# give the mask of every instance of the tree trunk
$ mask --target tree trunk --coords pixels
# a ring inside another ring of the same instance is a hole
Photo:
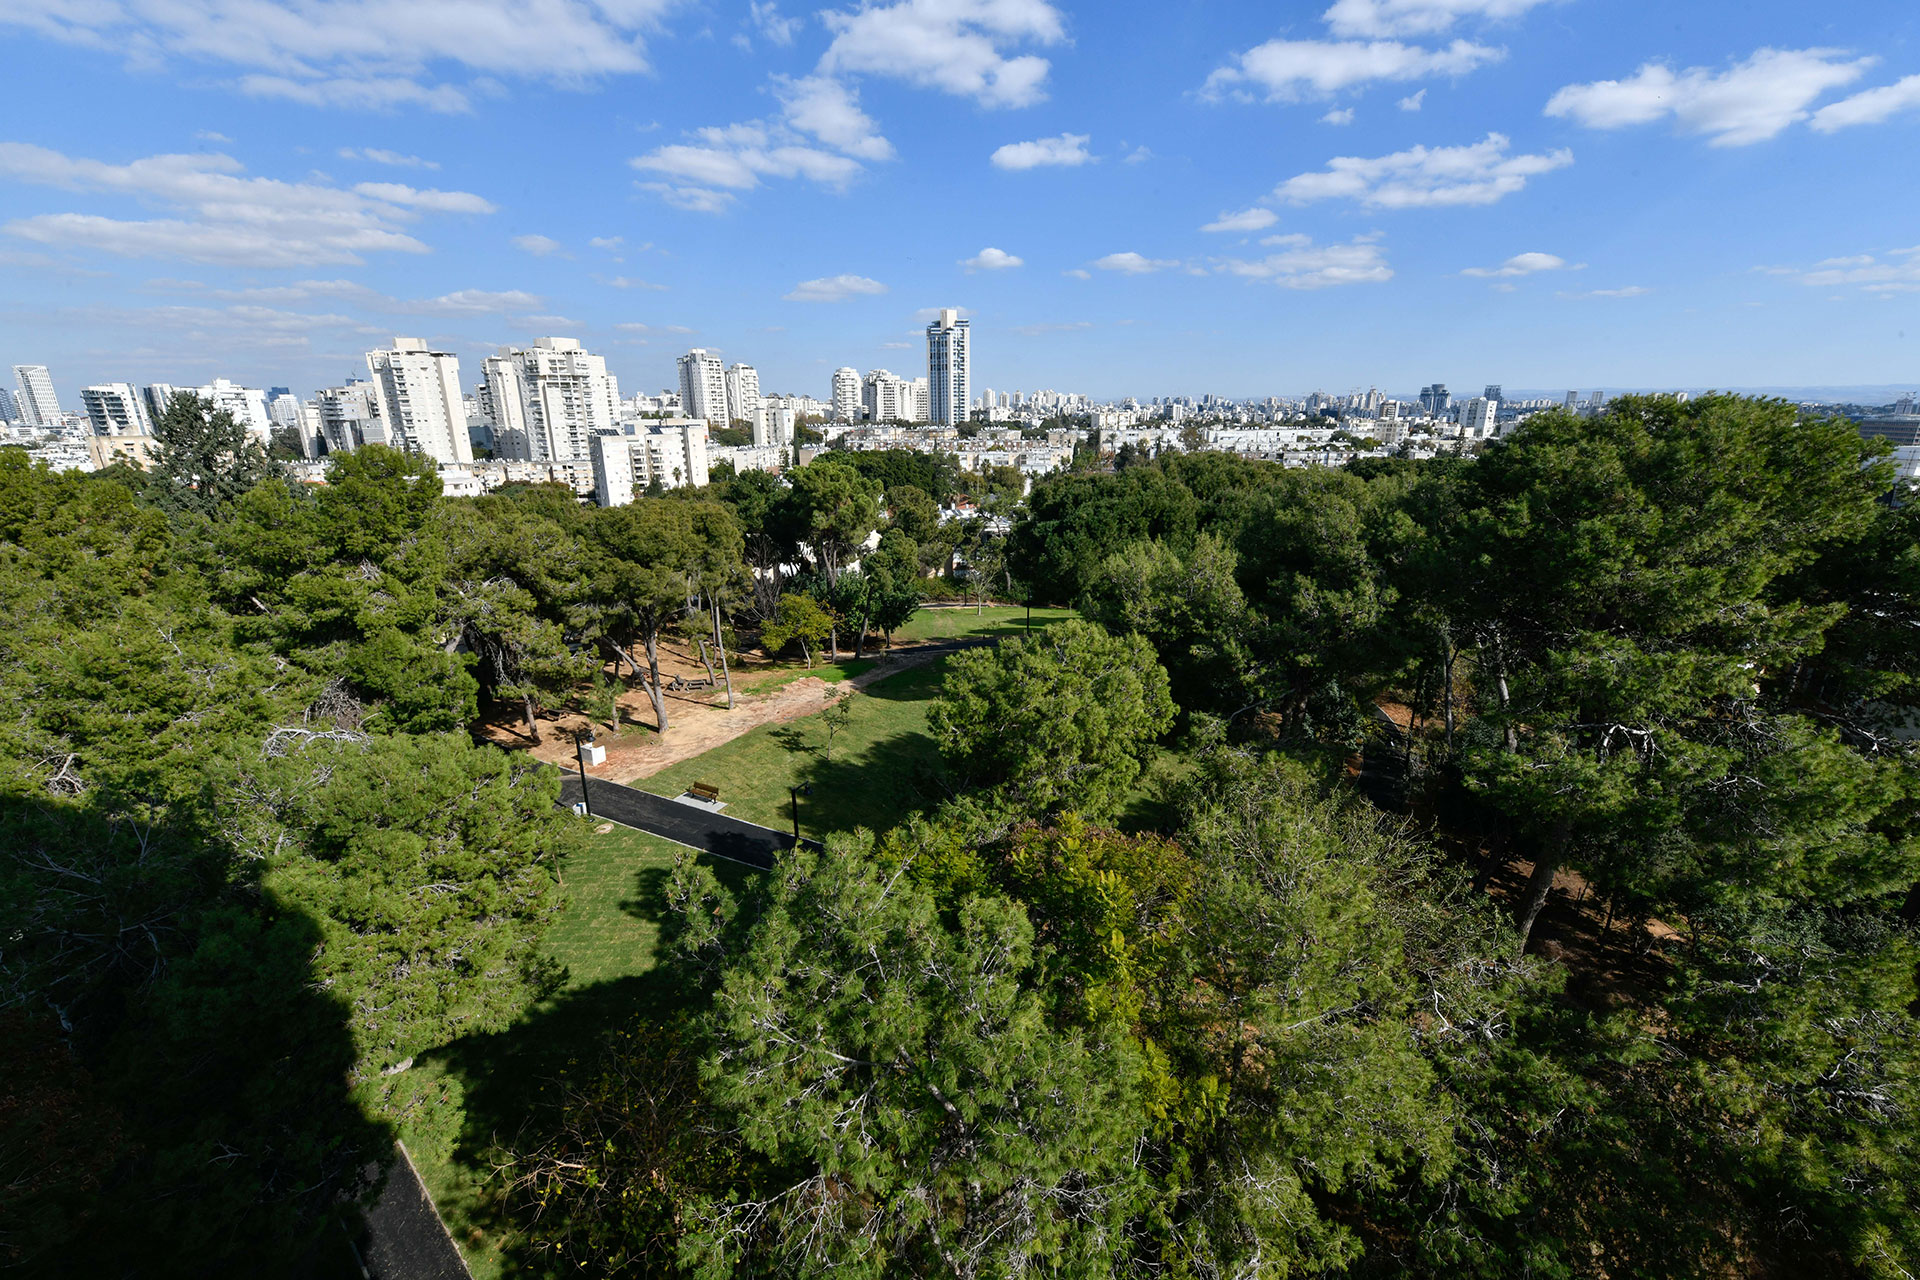
[[[720,657],[722,673],[727,693],[727,709],[734,709],[734,694],[720,621],[719,604],[714,601],[712,608],[714,622],[715,642]]]
[[[830,660],[837,663],[840,658],[838,646],[838,626],[837,621],[830,629]]]
[[[535,701],[531,694],[525,694],[523,698],[523,707],[529,735],[534,745],[539,745],[543,742],[537,722]]]
[[[804,637],[800,637],[800,641],[803,649],[803,657],[805,658],[807,669],[811,670],[812,665],[810,649]]]
[[[659,671],[657,652],[657,634],[650,630],[645,637],[645,649],[648,659],[649,679],[646,687],[655,712],[658,732],[664,735],[669,726],[669,718]]]
[[[706,671],[710,689],[715,683],[715,678],[713,666],[703,637],[695,637],[700,658]]]
[[[1517,752],[1517,730],[1510,717],[1510,701],[1509,688],[1502,650],[1496,642],[1494,649],[1496,684],[1505,723],[1503,738],[1504,749],[1509,753]]]
[[[1455,756],[1455,733],[1456,725],[1454,695],[1455,689],[1455,664],[1457,651],[1449,632],[1443,638],[1445,657],[1443,669],[1446,744],[1449,761]]]
[[[1564,818],[1556,821],[1547,845],[1537,852],[1535,865],[1518,908],[1516,920],[1519,937],[1518,953],[1524,955],[1534,924],[1549,898],[1554,877],[1563,859],[1571,833],[1571,822]]]

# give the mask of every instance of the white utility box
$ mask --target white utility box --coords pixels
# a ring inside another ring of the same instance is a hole
[[[581,762],[588,767],[595,767],[605,763],[607,756],[607,752],[605,747],[593,744],[582,744],[578,749]]]

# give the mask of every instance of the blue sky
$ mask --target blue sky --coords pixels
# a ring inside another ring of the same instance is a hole
[[[1920,8],[1904,0],[1322,0],[1310,4],[1028,0],[897,0],[830,7],[711,0],[9,0],[0,10],[9,79],[0,157],[0,364],[48,363],[68,404],[87,382],[235,380],[307,391],[361,373],[361,352],[401,332],[459,352],[469,384],[492,348],[560,333],[605,354],[627,393],[670,385],[676,353],[700,344],[760,367],[765,388],[825,395],[837,365],[923,373],[925,313],[957,304],[975,321],[975,387],[1237,396],[1502,382],[1510,388],[1920,383]]]

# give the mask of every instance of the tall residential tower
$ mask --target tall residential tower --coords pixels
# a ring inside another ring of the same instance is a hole
[[[18,388],[16,406],[22,420],[29,426],[39,428],[58,426],[62,416],[47,367],[42,365],[13,366]]]
[[[396,336],[392,348],[365,354],[379,413],[394,446],[430,457],[443,465],[472,463],[472,455],[459,380],[458,360],[454,354],[430,351],[423,339]]]
[[[929,398],[927,420],[937,426],[956,427],[966,422],[970,400],[970,366],[969,321],[961,319],[956,309],[942,309],[927,329]]]

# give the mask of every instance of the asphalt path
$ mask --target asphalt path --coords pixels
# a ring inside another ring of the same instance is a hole
[[[777,855],[794,847],[793,834],[764,827],[606,780],[590,779],[586,793],[593,816],[628,826],[710,854],[764,870],[772,870]],[[559,803],[570,808],[582,799],[582,780],[577,770],[565,775]]]
[[[378,1200],[364,1211],[364,1234],[357,1247],[365,1270],[374,1280],[472,1280],[471,1275],[439,1216],[404,1147],[396,1144],[398,1158],[393,1162]]]

